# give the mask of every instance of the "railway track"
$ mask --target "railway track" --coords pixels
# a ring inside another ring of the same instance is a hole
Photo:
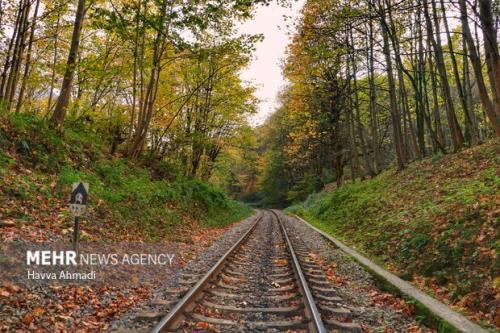
[[[309,254],[308,248],[297,235],[288,233],[282,221],[285,217],[279,212],[267,210],[260,211],[255,223],[219,260],[208,272],[202,275],[198,272],[184,274],[180,283],[185,287],[171,291],[171,298],[178,301],[163,301],[165,306],[169,308],[174,304],[165,317],[161,317],[151,332],[283,332],[362,332],[361,326],[352,322],[351,312],[345,308],[325,273]]]

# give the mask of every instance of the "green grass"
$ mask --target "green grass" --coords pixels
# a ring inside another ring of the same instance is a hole
[[[498,142],[495,141],[451,155],[428,159],[411,165],[405,170],[398,173],[393,170],[386,171],[374,179],[347,185],[328,193],[312,194],[305,202],[288,208],[289,212],[301,215],[323,230],[335,236],[380,262],[384,263],[403,278],[412,279],[415,275],[423,278],[428,289],[442,288],[438,296],[464,307],[473,312],[480,311],[494,315],[494,302],[496,291],[492,282],[500,272],[500,264],[497,257],[499,221],[497,201],[500,188]]]
[[[57,204],[66,202],[72,183],[83,180],[90,184],[88,223],[89,232],[98,237],[108,237],[130,239],[160,240],[166,238],[172,239],[174,234],[190,223],[197,220],[203,227],[221,227],[250,215],[250,208],[227,197],[223,191],[209,184],[196,179],[187,179],[177,175],[164,164],[157,163],[151,168],[145,163],[132,162],[124,158],[110,157],[106,151],[106,145],[98,134],[92,128],[77,124],[68,123],[62,135],[50,129],[47,122],[28,112],[3,116],[0,132],[0,174],[9,174],[0,180],[0,202],[8,203],[3,211],[5,215],[21,219],[38,219],[18,209],[18,205],[27,205],[49,215],[55,211],[67,216],[68,212]],[[67,224],[60,225],[52,224],[53,228],[66,228]],[[43,203],[38,203],[36,198],[43,198]]]

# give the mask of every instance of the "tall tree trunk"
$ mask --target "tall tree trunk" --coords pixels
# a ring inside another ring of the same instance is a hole
[[[414,98],[416,106],[419,110],[418,113],[426,107],[423,104],[423,99],[421,96],[417,81],[405,67],[399,50],[399,44],[397,40],[397,32],[392,19],[391,9],[387,12],[389,13],[390,27],[388,26],[383,13],[380,15],[381,19],[382,26],[386,28],[386,32],[391,39],[392,43],[394,47],[394,54],[397,66],[399,71],[403,71],[410,81],[412,85],[414,92]],[[438,148],[444,152],[444,149],[440,146],[436,136],[434,132],[430,126],[428,126],[431,136]],[[425,121],[430,125],[430,120],[426,116],[425,112],[420,112],[424,117]],[[387,4],[387,8],[391,8],[390,1],[386,0]]]
[[[378,126],[376,106],[376,92],[374,80],[374,65],[373,28],[373,24],[372,19],[369,19],[369,34],[367,42],[369,44],[367,48],[367,62],[369,67],[368,71],[369,91],[369,108],[370,118],[371,140],[371,145],[373,152],[373,165],[374,173],[378,174],[381,167],[379,148]]]
[[[420,105],[420,107],[416,107],[417,133],[419,152],[420,158],[426,156],[425,127],[424,120],[425,110],[425,106],[424,102],[425,98],[425,93],[423,90],[423,82],[425,69],[424,66],[423,56],[424,52],[423,43],[423,35],[421,25],[421,15],[420,10],[417,9],[416,18],[416,29],[415,38],[416,38],[415,45],[411,48],[418,51],[414,61],[415,65],[415,71],[414,76],[417,84],[416,88],[419,94],[415,94],[415,98],[419,97],[420,101],[416,101],[416,105]]]
[[[354,99],[354,103],[356,122],[356,127],[359,139],[360,139],[360,145],[363,156],[363,158],[366,169],[371,177],[375,177],[375,173],[372,166],[365,139],[363,126],[361,121],[360,108],[359,96],[357,80],[357,67],[355,62],[354,53],[352,57],[353,79]],[[354,47],[352,33],[352,29],[351,31],[351,42]]]
[[[444,25],[447,38],[448,45],[450,50],[450,56],[457,89],[464,114],[465,118],[466,125],[469,130],[470,137],[470,141],[471,145],[477,145],[479,141],[477,130],[473,123],[472,118],[472,110],[469,109],[466,101],[464,89],[462,86],[459,74],[458,67],[453,46],[453,43],[450,32],[446,15],[444,0],[440,0],[441,6],[441,10],[443,17]],[[437,23],[437,11],[435,7],[435,3],[433,1],[434,19]]]
[[[49,96],[47,104],[47,115],[49,114],[52,108],[52,102],[55,83],[56,77],[56,70],[58,55],[58,40],[60,21],[61,15],[59,11],[57,13],[57,19],[54,34],[54,49],[52,65],[51,72],[51,78],[50,85]]]
[[[448,80],[446,70],[440,38],[439,24],[435,19],[436,37],[434,39],[434,30],[432,26],[427,0],[423,0],[424,10],[424,14],[429,38],[433,47],[436,58],[436,65],[440,78],[441,89],[443,94],[444,103],[451,135],[453,150],[456,151],[462,147],[464,142],[464,138],[457,120]],[[430,0],[434,2],[436,0]]]
[[[3,0],[0,0],[0,31],[3,31],[3,23],[4,11],[4,7]]]
[[[12,36],[9,41],[9,44],[7,52],[5,56],[5,60],[1,76],[0,89],[0,103],[5,104],[6,91],[7,79],[9,71],[12,66],[13,57],[16,52],[14,49],[14,45],[16,45],[17,40],[21,30],[21,21],[24,11],[24,7],[26,2],[23,0],[19,0],[19,7],[17,12],[13,31]]]
[[[354,105],[353,100],[352,77],[353,71],[351,67],[351,56],[347,54],[346,61],[347,87],[347,106],[345,110],[348,135],[349,147],[350,162],[351,174],[351,180],[353,183],[356,181],[356,177],[361,175],[360,165],[356,137],[354,121]],[[349,37],[346,29],[345,40],[345,45],[348,46],[350,45]]]
[[[147,137],[151,120],[152,120],[154,107],[158,91],[159,84],[159,80],[162,68],[161,64],[164,51],[167,44],[167,36],[169,35],[169,31],[171,19],[170,15],[173,7],[173,1],[163,0],[160,9],[161,16],[159,28],[156,34],[153,46],[152,65],[151,71],[146,89],[145,90],[145,95],[140,107],[138,117],[138,124],[135,132],[127,151],[127,156],[133,158],[137,158],[143,150]]]
[[[133,58],[134,56],[133,69],[132,92],[132,99],[131,114],[130,118],[127,148],[130,146],[133,135],[134,129],[137,100],[138,71],[139,57],[139,46],[141,26],[140,27],[141,22],[140,18],[141,14],[142,2],[144,0],[138,0],[137,12],[136,14],[134,43]],[[143,53],[141,49],[141,60]],[[140,70],[142,73],[142,65]]]
[[[466,101],[468,110],[470,111],[471,122],[471,126],[475,128],[477,133],[479,143],[482,139],[481,136],[481,132],[479,127],[477,121],[474,111],[474,107],[473,98],[471,91],[472,91],[472,87],[470,79],[470,75],[469,60],[467,54],[467,44],[465,40],[466,39],[462,39],[463,55],[463,82],[462,86],[464,87],[464,97]]]
[[[31,61],[33,42],[36,25],[37,16],[39,7],[40,0],[36,0],[34,12],[32,18],[30,35],[29,39],[25,65],[22,82],[18,97],[16,108],[16,112],[19,112],[21,108],[23,102],[26,86],[30,71]]]
[[[497,30],[495,26],[492,9],[492,0],[479,0],[479,18],[480,20],[484,38],[484,43],[485,55],[491,89],[493,96],[494,96],[493,101],[497,117],[500,117],[500,62],[499,49],[497,37]],[[498,10],[498,2],[496,2],[497,10]],[[496,15],[499,15],[498,11]]]
[[[19,28],[16,40],[12,57],[12,63],[10,67],[10,71],[7,80],[5,89],[4,98],[7,110],[10,110],[11,106],[15,93],[20,70],[23,58],[23,55],[25,47],[25,43],[26,35],[28,31],[29,22],[28,21],[28,16],[30,9],[30,1],[26,0],[23,9],[19,23]]]
[[[411,120],[409,103],[408,102],[408,95],[406,85],[404,81],[403,73],[401,67],[397,66],[398,68],[398,79],[401,105],[401,109],[403,114],[403,123],[405,127],[404,139],[403,143],[404,147],[409,147],[411,142],[411,148],[412,156],[418,159],[422,159],[422,153],[419,145],[417,141],[417,137],[412,120]],[[405,159],[408,160],[410,159],[409,149],[405,149]],[[420,110],[417,110],[417,114],[420,114]],[[408,126],[408,131],[406,131],[406,126]],[[423,130],[422,132],[422,140],[423,138]]]
[[[390,103],[392,126],[393,124],[393,142],[396,154],[398,170],[404,169],[406,162],[402,145],[403,141],[401,133],[401,116],[397,105],[396,90],[392,65],[392,61],[390,51],[389,39],[388,35],[387,28],[384,24],[382,24],[383,46],[383,51],[385,55],[386,61],[387,73],[389,88]]]
[[[73,29],[72,38],[65,71],[61,88],[61,91],[57,100],[55,109],[51,119],[52,126],[60,129],[64,121],[66,114],[69,102],[71,91],[71,87],[77,62],[78,51],[79,47],[81,34],[85,13],[85,0],[78,0],[78,2]]]
[[[429,69],[431,81],[433,102],[433,110],[432,114],[434,119],[435,129],[438,141],[440,142],[442,146],[447,146],[442,125],[440,112],[439,108],[437,80],[434,66],[433,57],[429,55],[428,59],[429,65]],[[430,39],[427,40],[429,51],[430,49]]]
[[[499,112],[496,111],[492,102],[490,99],[485,85],[481,67],[481,62],[470,29],[468,22],[466,0],[459,0],[460,9],[461,15],[462,31],[468,47],[469,54],[475,77],[482,105],[484,110],[497,137],[500,136],[500,117]]]

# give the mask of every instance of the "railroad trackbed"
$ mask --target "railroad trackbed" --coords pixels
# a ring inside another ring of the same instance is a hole
[[[289,234],[281,220],[285,217],[279,212],[265,210],[260,212],[255,222],[217,262],[207,273],[197,271],[183,273],[179,283],[182,287],[169,289],[163,294],[167,297],[153,301],[156,311],[146,311],[138,315],[139,320],[148,321],[152,327],[145,331],[156,332],[358,332],[362,332],[361,326],[353,321],[352,314],[327,277],[325,273],[310,255],[308,248],[293,232]]]

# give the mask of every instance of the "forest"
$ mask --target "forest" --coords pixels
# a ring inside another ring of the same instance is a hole
[[[241,82],[238,73],[249,61],[254,43],[261,38],[257,35],[235,35],[233,24],[250,16],[252,8],[261,1],[191,1],[187,2],[167,1],[46,1],[40,0],[2,1],[0,12],[1,73],[0,98],[3,116],[14,113],[30,113],[46,120],[50,127],[63,133],[68,123],[76,124],[96,133],[106,141],[111,155],[119,154],[130,159],[145,158],[167,162],[179,173],[203,179],[209,178],[222,146],[229,144],[236,133],[246,126],[246,117],[255,111],[255,102],[252,87]]]
[[[86,181],[90,184],[88,211],[81,221],[81,241],[177,242],[183,266],[225,235],[232,223],[252,216],[255,208],[286,208],[284,212],[306,218],[315,226],[354,247],[401,278],[467,315],[470,319],[487,328],[500,327],[498,262],[500,95],[500,61],[499,48],[500,2],[489,0],[305,0],[297,17],[287,19],[289,42],[280,66],[284,81],[275,107],[262,124],[253,118],[262,111],[256,83],[242,79],[242,72],[252,64],[258,46],[267,36],[240,32],[240,25],[253,19],[257,11],[275,3],[267,0],[0,0],[0,241],[69,242],[74,225],[67,206],[72,182]],[[160,280],[156,274],[150,286],[127,286],[130,297],[116,286],[106,285],[101,289],[63,288],[44,292],[0,281],[0,300],[8,305],[0,311],[0,329],[44,327],[100,331],[124,311],[151,297],[151,287]],[[391,303],[399,314],[415,307],[376,291],[374,305]],[[42,299],[48,306],[34,308],[23,299]],[[332,276],[336,266],[327,268],[337,287],[343,284],[342,276]],[[276,0],[284,8],[301,1]],[[276,217],[267,211],[269,229]],[[89,311],[73,312],[76,304]]]
[[[1,61],[0,99],[3,118],[15,113],[33,113],[62,134],[67,124],[77,125],[99,135],[107,144],[110,156],[117,155],[134,160],[143,159],[165,162],[175,174],[212,181],[239,198],[282,206],[301,199],[332,181],[339,187],[344,181],[373,177],[393,164],[400,170],[413,161],[432,155],[454,152],[500,135],[500,64],[498,48],[498,4],[489,0],[466,1],[424,0],[394,2],[387,0],[353,2],[349,1],[308,1],[302,10],[300,19],[294,22],[296,32],[289,46],[282,70],[288,82],[279,95],[280,107],[262,126],[250,128],[249,115],[256,112],[255,86],[240,79],[239,73],[250,62],[254,46],[264,36],[238,34],[234,25],[251,17],[253,10],[268,1],[105,1],[77,2],[32,0],[10,1],[2,0],[0,25]]]
[[[469,1],[422,0],[410,1],[308,1],[305,5],[282,69],[289,83],[280,94],[281,106],[256,132],[259,138],[260,162],[260,192],[266,203],[280,205],[303,200],[311,193],[332,182],[339,187],[348,180],[372,178],[392,165],[400,171],[412,162],[431,156],[456,152],[465,147],[475,146],[500,135],[500,66],[498,50],[499,5],[487,0]]]

